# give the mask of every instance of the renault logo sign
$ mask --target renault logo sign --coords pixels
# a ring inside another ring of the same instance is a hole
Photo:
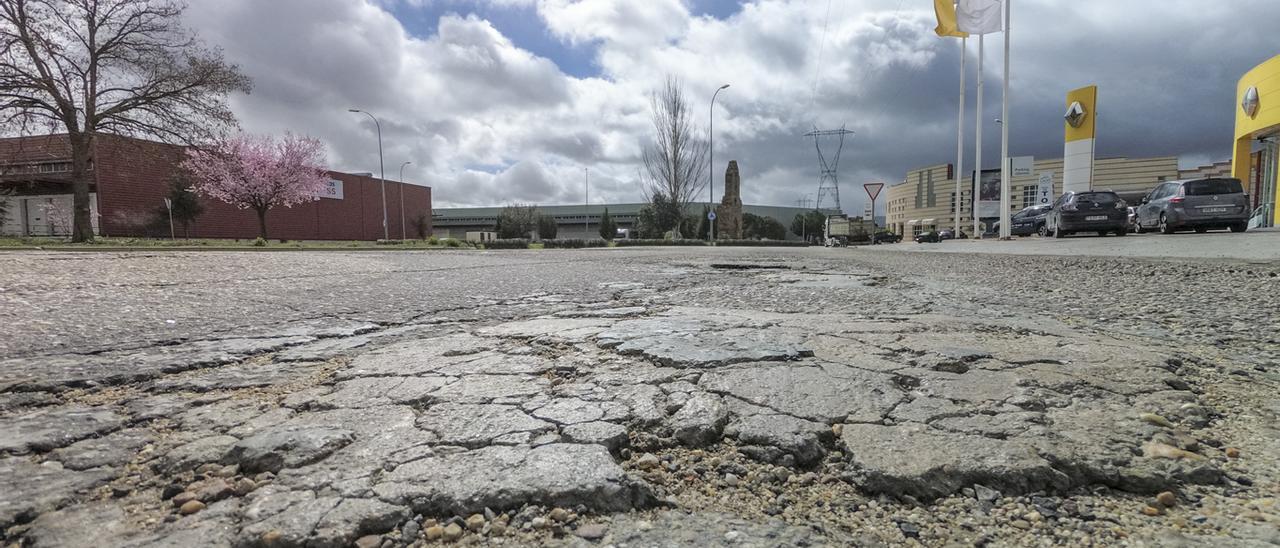
[[[1243,110],[1246,115],[1251,118],[1255,117],[1259,109],[1259,94],[1256,87],[1250,87],[1245,93],[1241,105]]]
[[[1077,101],[1072,103],[1064,115],[1064,118],[1068,124],[1075,128],[1080,128],[1086,118],[1087,114],[1084,107]]]

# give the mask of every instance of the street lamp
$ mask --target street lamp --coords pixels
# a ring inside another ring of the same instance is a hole
[[[710,106],[709,145],[709,196],[710,206],[713,212],[715,207],[714,200],[714,179],[715,175],[714,156],[714,104],[719,92],[729,88],[730,84],[725,84],[716,90],[711,101]],[[715,242],[715,221],[708,219],[709,226],[709,240]]]
[[[404,208],[405,196],[405,186],[403,173],[404,171],[404,167],[413,163],[410,161],[406,161],[401,164],[400,169],[399,181],[400,187],[400,203],[402,227],[402,240],[406,239],[405,216]]]
[[[352,108],[348,112],[355,113],[362,113],[368,115],[375,123],[377,129],[380,164],[380,174],[382,202],[383,216],[384,240],[389,240],[389,232],[386,202],[385,183],[385,165],[383,161],[383,148],[380,124],[377,118],[369,112],[358,109]]]

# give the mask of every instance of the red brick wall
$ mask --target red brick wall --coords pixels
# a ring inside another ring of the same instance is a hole
[[[169,182],[184,156],[183,148],[156,142],[102,135],[97,140],[94,171],[102,222],[102,234],[109,236],[140,236],[140,225],[161,209],[169,190]],[[268,236],[273,239],[306,240],[373,240],[383,238],[381,185],[378,178],[331,172],[333,178],[343,181],[344,200],[321,199],[287,208],[275,208],[267,213]],[[202,198],[206,210],[194,223],[190,236],[200,238],[252,239],[258,237],[258,221],[253,210],[241,210],[217,200]],[[386,202],[390,238],[417,237],[411,221],[420,213],[431,214],[431,188],[404,184],[404,232],[401,231],[401,183],[386,181]],[[0,140],[0,153],[24,150],[29,154],[13,155],[52,160],[50,152],[65,149],[66,135]]]

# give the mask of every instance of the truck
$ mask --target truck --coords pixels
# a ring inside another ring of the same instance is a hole
[[[860,217],[851,219],[845,214],[834,214],[828,216],[825,223],[824,240],[827,247],[841,247],[846,246],[850,243],[865,243],[870,241],[870,236],[873,232],[874,227],[867,221]]]

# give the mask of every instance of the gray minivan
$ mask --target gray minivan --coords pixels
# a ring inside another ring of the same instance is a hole
[[[1197,232],[1204,232],[1210,229],[1228,228],[1233,232],[1246,232],[1249,213],[1247,196],[1239,179],[1231,178],[1206,178],[1162,183],[1146,196],[1137,208],[1137,232],[1156,230],[1166,234],[1171,234],[1180,229],[1193,229]]]

